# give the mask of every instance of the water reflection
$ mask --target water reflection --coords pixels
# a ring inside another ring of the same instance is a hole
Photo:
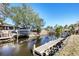
[[[8,43],[6,44],[2,44],[1,48],[0,46],[0,52],[1,50],[0,54],[5,56],[9,56],[14,54],[18,47],[19,49],[19,46],[18,46],[13,43]]]
[[[29,41],[28,42],[28,49],[33,49],[34,44],[36,44],[36,40],[31,40]]]
[[[56,40],[58,38],[54,35],[50,35],[52,36],[45,35],[47,36],[43,36],[43,39],[42,37],[40,44],[41,42],[41,46],[42,45],[52,40]]]
[[[43,38],[39,40],[38,39],[36,40],[29,40],[27,43],[27,41],[21,44],[13,42],[10,43],[0,44],[0,55],[3,56],[31,56],[32,55],[32,51],[34,44],[40,46],[38,45],[42,45],[52,40],[56,39],[56,37],[54,36],[43,36]],[[26,38],[23,38],[23,40],[26,40]],[[19,40],[20,40],[20,39],[19,38]],[[22,40],[22,39],[21,38],[21,40]],[[38,43],[38,41],[39,41],[39,42]]]
[[[3,56],[7,56],[20,55],[32,55],[31,51],[33,48],[33,46],[36,42],[36,40],[31,40],[29,41],[22,44],[17,43],[19,44],[13,42],[12,44],[12,42],[10,43],[0,44],[0,55]]]

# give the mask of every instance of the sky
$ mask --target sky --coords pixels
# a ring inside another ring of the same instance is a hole
[[[65,24],[69,25],[77,22],[78,20],[79,22],[79,4],[77,3],[71,3],[73,4],[69,3],[31,3],[28,5],[32,6],[32,7],[36,13],[38,13],[40,17],[44,19],[45,25],[46,26],[50,26],[48,25],[53,26],[57,24],[60,25],[67,25]],[[20,4],[10,4],[13,6],[20,6]],[[9,23],[12,23],[9,19],[5,21],[9,21]]]

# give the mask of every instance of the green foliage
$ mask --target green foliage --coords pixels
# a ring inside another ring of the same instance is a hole
[[[16,6],[18,7],[14,6],[10,6],[10,4],[6,3],[2,3],[1,6],[2,4],[1,8],[2,7],[0,10],[0,14],[2,14],[4,20],[6,20],[6,18],[11,18],[11,19],[15,24],[15,26],[26,27],[29,25],[30,26],[34,26],[35,28],[39,27],[40,28],[45,25],[44,24],[42,17],[41,19],[38,14],[33,10],[31,6],[29,6],[26,4],[21,4],[21,6]]]
[[[40,33],[41,31],[41,29],[38,25],[37,30],[37,32]]]
[[[4,21],[9,15],[10,17],[10,11],[9,4],[7,3],[1,3],[1,7],[0,12],[2,14]]]
[[[75,27],[74,28],[75,24],[72,24],[68,26],[70,27],[67,28],[69,28],[71,33],[74,33]]]
[[[64,28],[67,29],[68,29],[68,25],[65,25]]]
[[[0,23],[2,24],[3,23],[3,19],[0,19]]]
[[[54,28],[52,26],[48,26],[47,25],[46,30],[49,31]]]
[[[27,27],[28,25],[32,26],[36,27],[34,28],[40,27],[44,25],[43,23],[43,19],[41,19],[37,13],[35,13],[33,9],[29,6],[25,4],[22,4],[22,6],[14,7],[11,8],[12,15],[10,16],[15,23],[16,26]]]
[[[59,37],[62,31],[63,27],[58,25],[56,25],[55,28],[56,37]]]

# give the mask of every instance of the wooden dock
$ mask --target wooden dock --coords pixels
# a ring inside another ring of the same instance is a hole
[[[0,40],[5,39],[9,39],[13,37],[11,36],[7,37],[0,37]]]
[[[62,41],[64,38],[58,38],[60,39],[50,41],[47,43],[43,45],[36,48],[34,48],[33,53],[35,55],[36,55],[35,52],[36,52],[41,55],[43,55],[43,54],[46,50],[50,50],[50,47],[54,48],[52,47],[57,44],[57,43]]]
[[[0,40],[5,39],[9,39],[13,37],[13,35],[10,30],[0,30]]]

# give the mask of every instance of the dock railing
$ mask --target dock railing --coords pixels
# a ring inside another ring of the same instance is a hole
[[[10,37],[14,36],[12,34],[12,30],[0,30],[0,39],[12,38]]]

